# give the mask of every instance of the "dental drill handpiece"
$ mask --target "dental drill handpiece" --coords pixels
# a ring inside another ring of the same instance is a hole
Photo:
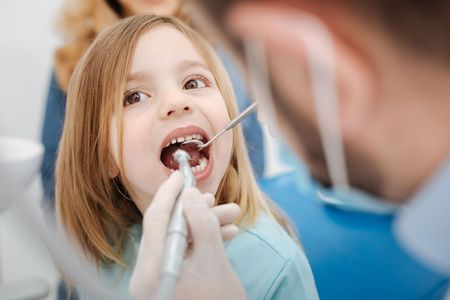
[[[173,154],[173,158],[179,165],[179,169],[184,175],[184,186],[178,197],[172,214],[168,231],[166,237],[165,249],[160,278],[160,285],[155,299],[160,300],[166,300],[173,299],[174,294],[176,289],[176,285],[181,272],[184,257],[186,252],[188,242],[188,233],[186,221],[183,212],[183,205],[181,200],[181,196],[188,187],[196,187],[196,180],[189,163],[190,156],[186,151],[179,149]]]

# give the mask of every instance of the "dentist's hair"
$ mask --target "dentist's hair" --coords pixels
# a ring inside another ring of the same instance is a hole
[[[57,213],[64,226],[86,252],[98,263],[116,263],[123,264],[122,255],[132,225],[141,222],[142,216],[132,200],[133,192],[125,175],[120,149],[118,161],[119,175],[112,180],[111,167],[115,163],[110,150],[110,124],[114,114],[118,119],[118,146],[122,150],[122,123],[123,97],[133,51],[140,36],[156,26],[172,26],[188,38],[209,66],[225,102],[230,118],[236,116],[238,112],[230,80],[222,64],[209,44],[193,30],[180,21],[169,17],[142,15],[122,20],[99,35],[77,65],[69,85],[66,118],[62,135],[56,169],[56,191]],[[241,128],[234,128],[232,151],[230,161],[216,194],[217,204],[236,203],[241,207],[241,214],[237,223],[243,227],[251,225],[256,219],[260,212],[265,212],[277,219],[295,239],[294,234],[285,218],[258,188],[247,153]]]
[[[323,7],[342,7],[363,19],[366,24],[373,24],[382,30],[386,35],[391,37],[393,42],[400,46],[402,50],[409,50],[415,53],[444,64],[447,68],[450,63],[450,2],[446,0],[412,1],[410,0],[367,0],[363,1],[357,0],[319,0],[321,1],[309,0],[316,4],[320,3]]]

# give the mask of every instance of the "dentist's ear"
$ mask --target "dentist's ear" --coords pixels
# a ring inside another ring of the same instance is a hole
[[[366,56],[346,40],[338,36],[334,37],[336,48],[336,76],[338,91],[338,97],[340,113],[340,119],[341,129],[344,135],[351,136],[360,134],[367,126],[367,122],[373,117],[376,112],[377,106],[379,99],[379,88],[378,90],[379,81],[376,71]]]

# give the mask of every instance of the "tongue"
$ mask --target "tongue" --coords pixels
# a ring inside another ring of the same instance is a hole
[[[181,149],[185,151],[189,154],[191,158],[190,162],[190,166],[195,166],[199,164],[199,159],[201,158],[201,154],[200,153],[197,149],[196,145],[188,144],[183,145],[177,144],[175,145],[171,145],[163,149],[162,153],[161,154],[161,160],[165,166],[171,169],[178,169],[178,163],[173,160],[173,154],[174,154],[176,150]]]

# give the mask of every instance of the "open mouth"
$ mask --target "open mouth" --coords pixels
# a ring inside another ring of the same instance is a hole
[[[178,163],[173,159],[173,155],[177,149],[181,149],[187,152],[191,156],[190,164],[193,174],[197,176],[205,172],[209,164],[210,157],[209,152],[209,147],[204,148],[200,150],[195,143],[182,145],[183,142],[188,141],[194,139],[199,140],[205,143],[209,140],[200,133],[194,133],[180,136],[175,138],[172,138],[170,142],[168,142],[162,150],[160,158],[162,163],[168,168],[172,170],[178,170]]]

